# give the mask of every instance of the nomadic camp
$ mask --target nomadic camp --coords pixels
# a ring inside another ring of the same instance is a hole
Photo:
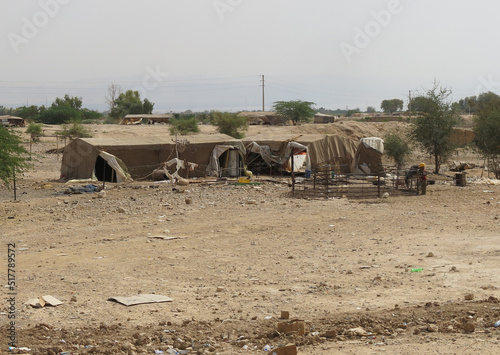
[[[169,171],[177,173],[180,177],[198,177],[208,175],[225,176],[232,175],[239,176],[244,167],[243,160],[244,148],[241,142],[229,136],[222,134],[207,134],[205,135],[183,136],[177,139],[173,135],[162,138],[126,138],[122,139],[110,138],[91,138],[75,139],[64,148],[61,170],[61,177],[68,179],[86,179],[93,178],[103,181],[119,182],[130,178],[134,179],[145,178],[151,175],[154,170],[167,166]]]

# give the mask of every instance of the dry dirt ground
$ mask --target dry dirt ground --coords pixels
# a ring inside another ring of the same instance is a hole
[[[500,318],[500,278],[499,274],[500,186],[481,183],[458,187],[442,179],[428,188],[427,196],[411,196],[372,200],[300,200],[291,198],[286,181],[261,181],[262,185],[242,186],[198,180],[181,193],[172,190],[172,185],[141,181],[123,185],[109,184],[103,197],[93,194],[65,195],[68,186],[58,181],[60,156],[42,153],[56,144],[48,138],[33,147],[35,166],[18,181],[18,202],[12,202],[12,190],[0,189],[0,216],[2,285],[7,283],[7,243],[15,243],[16,304],[16,346],[32,349],[13,353],[46,354],[152,354],[156,353],[225,354],[245,354],[264,353],[263,348],[295,343],[300,354],[498,354],[500,327],[493,326]],[[92,126],[96,135],[126,136],[158,133],[159,127]],[[111,297],[142,294],[171,296],[173,302],[126,306],[107,300]],[[282,310],[290,312],[290,318],[304,320],[306,335],[276,332]],[[387,126],[346,122],[342,126],[354,135],[379,135]],[[28,299],[50,294],[64,303],[58,307],[35,308],[23,305]],[[3,288],[0,323],[8,324],[10,294],[8,288]],[[8,327],[1,326],[0,354],[7,353]],[[319,129],[302,125],[302,132]],[[469,171],[470,175],[480,175],[480,169]],[[424,268],[419,272],[411,272],[411,268]]]

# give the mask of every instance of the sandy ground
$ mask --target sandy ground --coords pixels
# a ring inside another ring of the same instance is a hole
[[[153,354],[160,351],[197,353],[240,354],[264,353],[263,348],[295,343],[300,354],[497,354],[500,331],[494,325],[500,318],[498,261],[500,254],[498,243],[500,224],[500,186],[481,183],[459,187],[441,180],[428,188],[428,195],[371,200],[300,200],[291,198],[286,180],[245,186],[199,181],[191,183],[185,192],[173,191],[171,185],[144,181],[123,185],[109,184],[103,197],[96,194],[64,195],[67,186],[58,181],[60,156],[42,153],[55,146],[54,140],[46,139],[33,147],[35,167],[19,180],[18,202],[12,202],[12,191],[0,189],[0,226],[4,285],[7,284],[7,243],[15,243],[16,303],[16,346],[30,348],[29,354]],[[357,137],[379,135],[391,125],[349,122],[321,127],[311,125],[289,128],[304,133],[339,130]],[[91,126],[96,135],[122,136],[166,133],[165,127]],[[108,301],[109,297],[154,294],[172,297],[172,302],[127,306]],[[290,312],[290,319],[305,320],[305,334],[276,332],[282,310]],[[35,308],[23,305],[28,299],[50,294],[64,303],[58,307]],[[9,324],[9,288],[4,288],[0,313],[0,324]],[[0,353],[7,353],[7,327],[2,327]],[[252,127],[251,135],[263,127]],[[468,174],[481,175],[478,168]],[[419,272],[411,272],[411,268],[424,268]]]

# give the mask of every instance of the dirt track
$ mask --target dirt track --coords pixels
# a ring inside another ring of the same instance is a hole
[[[183,193],[172,191],[171,185],[140,182],[107,190],[103,199],[94,194],[64,195],[65,185],[56,181],[58,161],[54,155],[40,155],[36,170],[20,181],[20,203],[9,202],[10,191],[0,189],[0,228],[6,256],[6,243],[17,243],[16,263],[18,287],[16,301],[18,346],[29,346],[32,354],[57,354],[62,352],[115,354],[150,353],[159,350],[194,348],[193,353],[260,353],[266,344],[276,346],[292,342],[297,344],[300,354],[409,354],[450,354],[497,353],[500,334],[494,323],[500,319],[498,261],[499,256],[500,190],[498,186],[479,184],[457,187],[443,181],[428,187],[428,196],[398,197],[376,200],[297,200],[290,197],[286,182],[247,186],[194,183]],[[140,293],[165,295],[174,298],[173,302],[127,307],[107,300],[114,296],[132,296]],[[290,317],[306,321],[306,335],[275,333],[281,311],[290,311]],[[37,309],[22,305],[28,299],[48,294],[64,302],[62,306]],[[362,327],[364,331],[357,335],[348,329]],[[43,143],[36,149],[43,150],[53,143]],[[1,314],[2,323],[7,321],[7,314]],[[169,240],[152,237],[180,237]],[[419,267],[424,269],[420,272],[409,271]],[[468,293],[474,300],[464,300]]]

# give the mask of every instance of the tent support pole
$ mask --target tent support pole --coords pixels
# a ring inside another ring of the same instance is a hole
[[[295,183],[294,166],[294,156],[292,151],[291,160],[291,170],[292,186],[293,196],[295,196]]]
[[[102,190],[106,189],[105,188],[105,181],[106,175],[105,173],[106,161],[107,160],[103,159],[103,183]]]

